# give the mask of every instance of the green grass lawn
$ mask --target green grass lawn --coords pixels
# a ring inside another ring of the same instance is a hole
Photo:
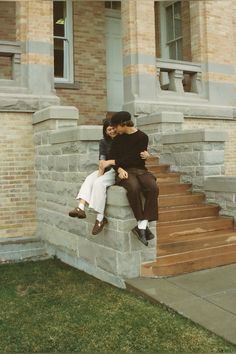
[[[43,353],[52,352],[103,352],[146,352],[150,353],[165,352],[206,352],[236,352],[236,347],[179,315],[160,306],[152,304],[141,297],[121,289],[116,288],[68,266],[56,260],[48,261],[0,265],[0,352],[39,352]]]

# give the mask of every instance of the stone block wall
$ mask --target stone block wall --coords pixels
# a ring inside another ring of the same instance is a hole
[[[122,287],[124,286],[124,278],[139,277],[141,264],[155,259],[156,251],[155,242],[151,241],[148,247],[143,246],[130,231],[136,225],[136,221],[129,206],[125,190],[121,187],[114,186],[109,188],[107,198],[107,207],[105,213],[108,219],[108,224],[100,234],[96,236],[90,235],[95,221],[95,212],[86,209],[87,219],[70,218],[67,213],[77,205],[75,198],[82,183],[88,173],[97,169],[98,155],[98,142],[102,135],[102,126],[77,126],[78,116],[71,114],[67,121],[63,119],[67,114],[62,115],[58,120],[60,108],[70,111],[73,108],[63,107],[56,107],[36,112],[33,119],[36,148],[37,203],[37,210],[38,226],[36,235],[45,241],[47,252],[51,255],[55,255],[63,261],[87,272],[101,279]],[[156,226],[152,224],[153,232]],[[67,122],[67,129],[64,128]]]
[[[28,113],[0,112],[0,123],[1,127],[0,136],[0,218],[0,238],[13,237],[34,236],[36,227],[36,207],[35,203],[36,193],[34,166],[35,159],[32,124],[32,114]]]
[[[223,131],[227,132],[228,137],[225,142],[224,161],[225,175],[230,176],[236,175],[236,123],[235,119],[205,119],[189,118],[185,118],[183,126],[183,129],[187,130],[188,129],[192,130],[195,129],[199,129],[214,130]]]
[[[204,189],[207,202],[217,203],[221,207],[220,212],[221,215],[233,216],[235,223],[236,221],[236,177],[226,176],[217,176],[213,177],[207,177],[204,183]]]
[[[192,183],[195,191],[202,191],[204,183],[205,176],[220,175],[224,175],[224,144],[227,138],[227,134],[221,131],[194,130],[196,131],[185,130],[185,131],[167,134],[163,134],[161,140],[162,146],[162,153],[160,158],[160,162],[170,164],[172,171],[182,173],[182,181],[185,182]]]

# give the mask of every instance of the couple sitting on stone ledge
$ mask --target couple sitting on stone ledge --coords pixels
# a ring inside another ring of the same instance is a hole
[[[124,187],[127,191],[127,196],[137,222],[137,225],[131,230],[145,246],[148,246],[148,241],[154,238],[154,236],[148,227],[148,222],[157,220],[158,212],[157,200],[158,194],[158,189],[155,177],[145,168],[145,160],[149,155],[147,151],[148,143],[148,136],[143,132],[135,128],[129,112],[121,111],[114,114],[110,120],[105,120],[103,126],[103,134],[104,138],[99,142],[99,170],[88,175],[81,187],[76,199],[78,200],[78,207],[68,213],[70,217],[86,218],[85,207],[86,203],[98,213],[92,232],[94,236],[102,231],[104,226],[108,221],[104,215],[107,187],[115,184]],[[144,206],[142,202],[142,194],[144,197]]]

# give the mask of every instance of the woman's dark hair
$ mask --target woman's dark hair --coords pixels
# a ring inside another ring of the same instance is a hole
[[[111,123],[110,119],[104,119],[103,122],[103,136],[105,140],[110,140],[111,138],[108,134],[107,136],[106,130],[110,125],[111,127]]]

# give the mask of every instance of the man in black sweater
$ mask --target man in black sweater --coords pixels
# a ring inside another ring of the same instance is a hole
[[[132,231],[144,245],[148,246],[148,240],[155,238],[148,227],[148,222],[157,220],[158,216],[158,207],[157,203],[158,193],[158,189],[155,177],[145,168],[145,162],[144,151],[146,151],[148,146],[148,136],[143,132],[134,127],[130,113],[125,111],[121,111],[113,115],[111,119],[111,124],[116,130],[118,134],[113,141],[110,153],[110,160],[105,161],[105,167],[112,165],[116,172],[116,184],[124,187],[127,191],[127,196],[135,217],[138,223],[137,226],[132,229]],[[144,197],[144,206],[142,202],[142,194]]]

